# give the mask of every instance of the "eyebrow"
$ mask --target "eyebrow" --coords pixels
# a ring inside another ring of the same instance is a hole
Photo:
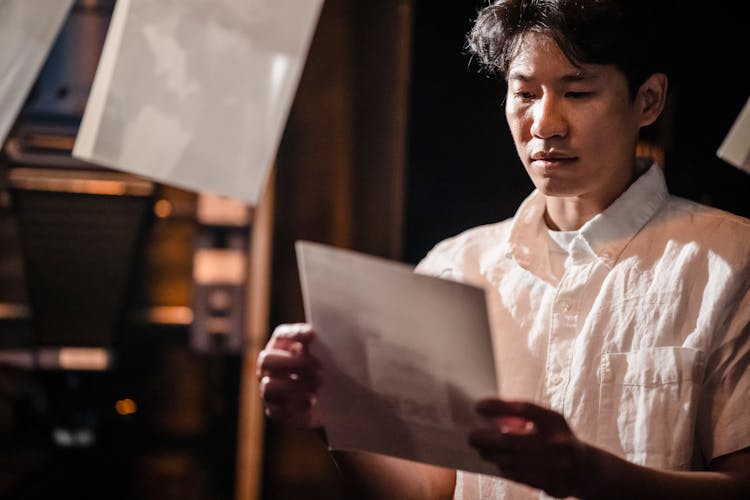
[[[565,83],[595,80],[599,77],[598,73],[587,71],[580,71],[564,75],[559,80]],[[507,80],[511,81],[532,82],[533,78],[519,71],[513,71],[508,76]]]

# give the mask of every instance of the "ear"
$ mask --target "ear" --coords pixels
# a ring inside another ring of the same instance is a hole
[[[668,79],[666,75],[662,73],[654,73],[641,85],[636,96],[636,108],[640,116],[640,126],[643,127],[651,124],[655,122],[663,110],[665,105],[668,85]]]

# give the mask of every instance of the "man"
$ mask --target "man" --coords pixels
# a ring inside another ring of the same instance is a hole
[[[374,455],[341,452],[335,456],[345,475],[356,478],[363,492],[373,498],[433,498],[490,499],[561,497],[600,498],[750,498],[750,220],[668,195],[660,166],[635,158],[640,130],[658,120],[667,96],[666,55],[660,46],[659,2],[624,0],[504,0],[482,9],[469,38],[472,50],[487,67],[502,74],[507,82],[505,113],[520,159],[536,188],[510,220],[469,230],[438,244],[417,267],[417,271],[481,285],[486,289],[502,396],[478,402],[476,409],[489,423],[467,437],[480,455],[497,467],[499,477],[470,474]],[[316,361],[307,350],[315,335],[309,325],[280,325],[260,357],[258,370],[267,416],[306,426],[325,425],[313,402],[318,383]]]

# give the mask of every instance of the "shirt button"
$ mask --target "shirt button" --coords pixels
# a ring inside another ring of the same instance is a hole
[[[561,309],[565,312],[569,312],[571,308],[570,302],[563,300],[565,301],[561,301],[560,304]]]
[[[553,376],[551,379],[551,384],[555,386],[556,386],[562,383],[562,379],[563,380],[561,376]]]

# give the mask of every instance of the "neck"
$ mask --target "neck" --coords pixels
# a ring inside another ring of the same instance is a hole
[[[548,228],[558,231],[574,231],[579,229],[588,221],[606,208],[593,204],[584,203],[580,198],[569,198],[547,197],[546,205],[545,220]]]
[[[635,181],[639,174],[634,167],[630,175],[625,175],[618,181],[610,179],[609,188],[600,190],[595,193],[584,193],[580,195],[566,197],[546,196],[546,203],[545,222],[550,229],[561,231],[574,231],[580,229],[584,224],[611,205]]]

